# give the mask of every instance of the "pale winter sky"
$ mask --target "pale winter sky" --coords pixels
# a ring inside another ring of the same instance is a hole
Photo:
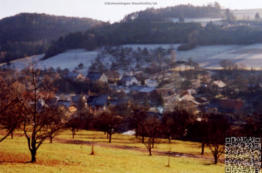
[[[69,16],[84,17],[88,17],[105,21],[115,22],[120,20],[127,14],[132,12],[141,10],[152,7],[157,8],[182,4],[205,5],[214,1],[214,0],[0,0],[0,19],[9,16],[17,14],[23,12],[32,12],[52,14],[59,15]],[[262,0],[216,0],[216,1],[220,3],[222,7],[226,8],[235,9],[245,9],[262,8]],[[108,3],[122,3],[117,5],[108,5]]]

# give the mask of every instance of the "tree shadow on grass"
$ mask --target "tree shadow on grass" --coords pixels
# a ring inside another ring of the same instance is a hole
[[[210,166],[214,165],[214,163],[203,163],[204,166]]]
[[[0,165],[3,164],[28,164],[45,165],[52,166],[59,165],[63,164],[62,161],[50,159],[51,160],[46,159],[48,160],[39,159],[34,163],[33,164],[30,160],[30,154],[27,155],[22,153],[16,154],[14,153],[0,152]]]
[[[0,158],[0,165],[3,164],[27,164],[32,162],[28,161],[12,161],[10,160],[11,161],[4,160],[6,161],[2,161]]]

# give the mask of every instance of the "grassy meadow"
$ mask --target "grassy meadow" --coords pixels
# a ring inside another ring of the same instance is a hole
[[[114,134],[112,139],[112,143],[109,144],[105,134],[103,132],[87,131],[79,131],[73,140],[70,131],[65,131],[56,136],[52,144],[47,141],[39,148],[37,155],[37,162],[33,164],[29,163],[30,155],[25,138],[22,134],[22,132],[16,132],[13,139],[9,138],[0,143],[0,173],[15,173],[42,172],[49,173],[61,172],[70,173],[74,172],[93,173],[220,173],[224,172],[224,165],[221,163],[213,165],[213,159],[208,149],[206,148],[207,153],[203,156],[200,155],[200,143],[173,140],[172,144],[168,144],[166,140],[162,140],[160,144],[157,144],[153,150],[153,156],[148,156],[145,145],[133,136]],[[171,148],[170,161],[170,167],[166,167],[168,160],[168,152]],[[94,146],[95,155],[90,155],[92,142]]]

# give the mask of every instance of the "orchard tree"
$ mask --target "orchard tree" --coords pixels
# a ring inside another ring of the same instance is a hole
[[[70,129],[72,133],[72,138],[74,139],[75,136],[77,131],[80,129],[81,119],[76,115],[78,114],[73,114],[77,116],[73,117],[67,122],[66,127]]]
[[[43,76],[39,76],[40,72],[39,70],[35,70],[33,67],[23,72],[25,77],[23,81],[25,82],[26,88],[25,92],[23,94],[23,109],[22,113],[23,117],[23,129],[31,155],[31,161],[32,163],[36,162],[36,156],[38,150],[45,140],[62,128],[63,128],[68,118],[64,116],[64,113],[55,102],[55,91],[52,86],[52,82],[47,77]]]
[[[0,142],[4,141],[10,134],[12,138],[13,137],[13,133],[15,129],[19,127],[21,123],[21,117],[19,113],[21,106],[21,101],[19,97],[16,92],[19,87],[18,87],[16,82],[15,82],[11,84],[6,81],[2,78],[0,78],[0,126],[0,130],[2,130],[6,131],[5,135],[4,136],[0,138]]]
[[[172,112],[168,112],[164,114],[162,120],[163,132],[169,140],[169,142],[170,142],[172,138],[180,138],[184,136],[186,132],[186,130],[188,126],[194,119],[193,115],[187,111],[181,108],[177,107],[175,107],[175,108]]]
[[[90,113],[87,105],[87,101],[85,96],[81,95],[75,104],[76,104],[76,111],[72,112],[71,118],[66,125],[71,131],[72,133],[72,138],[74,139],[75,136],[77,131],[80,129],[88,128],[87,127],[91,120],[91,116],[92,117]]]
[[[144,143],[145,135],[146,135],[145,128],[144,123],[145,125],[145,120],[146,120],[148,116],[147,111],[148,113],[149,108],[145,106],[133,105],[132,108],[132,112],[131,117],[129,123],[130,121],[130,127],[135,129],[136,137],[141,136],[141,142]]]
[[[216,113],[211,113],[208,115],[207,128],[207,143],[210,150],[211,151],[214,158],[214,164],[217,164],[221,155],[224,153],[224,149],[225,149],[224,145],[225,139],[230,132],[230,125],[228,121],[224,115]]]
[[[146,142],[144,142],[144,146],[145,144],[147,151],[148,149],[149,156],[152,156],[152,149],[153,149],[157,139],[161,133],[161,122],[159,118],[151,115],[147,117],[143,125],[144,125],[144,129],[146,133]]]
[[[113,108],[109,108],[109,109],[100,114],[96,119],[96,126],[98,129],[103,131],[107,133],[109,141],[107,142],[111,143],[112,139],[112,136],[115,131],[116,131],[123,119],[122,117],[114,113]]]

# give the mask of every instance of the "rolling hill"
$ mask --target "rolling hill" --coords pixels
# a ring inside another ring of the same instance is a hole
[[[49,15],[45,14],[29,13],[22,13],[17,15],[5,18],[0,21],[0,61],[4,61],[23,57],[31,55],[43,53],[47,49],[50,44],[52,40],[56,40],[60,37],[73,32],[79,32],[84,31],[102,24],[104,23],[100,21],[87,18],[83,18],[69,17]]]

